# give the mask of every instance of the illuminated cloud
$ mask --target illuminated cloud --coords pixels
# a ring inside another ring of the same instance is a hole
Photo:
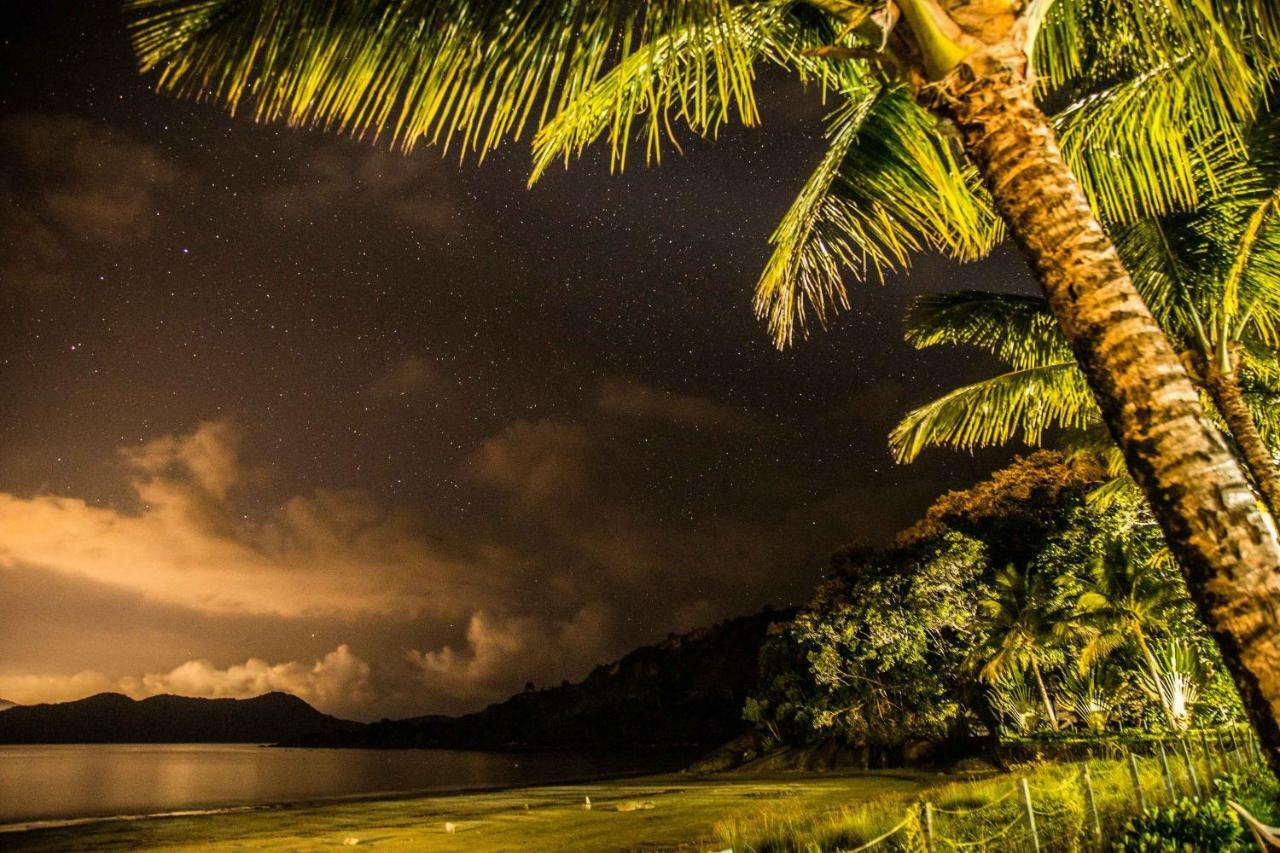
[[[63,115],[25,114],[0,119],[0,157],[6,165],[0,180],[0,238],[7,244],[0,275],[8,283],[39,287],[65,286],[77,272],[71,260],[77,248],[86,245],[117,250],[148,237],[156,224],[157,201],[188,184],[186,179],[158,147],[82,119]]]
[[[576,499],[584,488],[587,478],[587,459],[590,443],[586,430],[579,425],[560,420],[545,419],[537,421],[519,420],[484,441],[471,459],[472,470],[480,481],[500,487],[516,495],[527,508],[548,509],[561,506]]]
[[[271,217],[309,223],[321,218],[378,217],[393,224],[405,226],[420,235],[439,236],[439,232],[451,226],[459,203],[452,192],[449,168],[438,158],[414,158],[348,143],[335,143],[322,148],[303,164],[292,182],[276,186],[262,196],[264,211]]]
[[[593,650],[598,649],[608,634],[611,614],[602,606],[594,605],[582,609],[565,621],[553,623],[531,618],[501,618],[480,611],[471,617],[467,628],[465,645],[457,647],[446,645],[436,650],[407,652],[407,658],[420,672],[421,680],[433,690],[460,699],[498,699],[510,692],[512,683],[548,671],[578,672],[597,661],[592,658]]]
[[[367,391],[375,397],[384,398],[401,398],[445,390],[445,380],[440,371],[421,356],[408,356],[390,364],[370,385]]]
[[[43,495],[29,498],[0,493],[0,568],[28,565],[53,570],[135,590],[154,600],[212,612],[274,614],[296,616],[330,613],[401,615],[438,612],[472,593],[474,573],[436,549],[406,516],[378,505],[367,496],[349,491],[321,491],[291,498],[259,520],[237,513],[232,494],[243,474],[236,431],[226,423],[210,421],[186,436],[160,438],[124,455],[132,471],[130,482],[141,504],[135,513],[94,506],[75,498]]]

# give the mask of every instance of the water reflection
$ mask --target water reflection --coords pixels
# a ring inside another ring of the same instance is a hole
[[[675,766],[651,756],[508,754],[427,750],[326,750],[272,749],[250,744],[90,744],[0,746],[0,825],[38,819],[149,813],[397,792],[459,790],[552,782]]]

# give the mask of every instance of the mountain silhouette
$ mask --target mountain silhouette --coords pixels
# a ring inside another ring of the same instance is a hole
[[[375,722],[359,729],[316,733],[288,740],[282,745],[325,747],[557,750],[676,749],[716,747],[750,728],[741,715],[745,699],[757,683],[759,650],[773,624],[792,620],[795,610],[768,610],[668,638],[657,644],[638,648],[613,663],[597,667],[581,682],[542,689],[529,685],[526,690],[478,712],[458,717],[432,716]]]
[[[248,699],[209,699],[162,695],[136,700],[117,693],[104,693],[70,702],[11,707],[0,714],[0,743],[73,743],[276,742],[321,731],[340,732],[363,728],[363,724],[326,715],[296,696],[279,691]]]

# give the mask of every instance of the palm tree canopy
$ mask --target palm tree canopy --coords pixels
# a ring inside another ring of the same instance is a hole
[[[991,596],[979,602],[987,639],[987,646],[981,669],[982,679],[994,683],[1010,675],[1019,674],[1059,646],[1078,630],[1074,607],[1063,595],[1058,583],[1044,574],[1010,564],[995,575]]]
[[[781,344],[847,302],[843,273],[860,278],[907,265],[911,253],[928,247],[965,260],[983,255],[1000,240],[1002,229],[970,166],[956,159],[947,129],[915,102],[919,73],[905,23],[844,0],[226,0],[126,0],[141,68],[156,73],[159,88],[249,111],[256,117],[386,140],[405,150],[425,141],[483,154],[508,139],[534,133],[534,175],[605,137],[620,169],[636,136],[652,159],[684,130],[710,136],[724,121],[758,122],[756,72],[760,63],[776,63],[839,98],[828,127],[830,149],[773,236],[774,251],[757,288],[757,307]],[[1043,103],[1055,114],[1064,152],[1103,216],[1117,222],[1186,207],[1198,200],[1202,182],[1240,142],[1236,128],[1253,114],[1267,81],[1280,69],[1280,14],[1249,0],[1058,0],[1025,4],[1038,32],[1033,45]],[[942,4],[971,40],[999,16],[950,0]],[[856,8],[859,26],[838,26],[827,10]]]
[[[1079,598],[1077,603],[1082,624],[1092,632],[1081,651],[1081,669],[1088,669],[1128,642],[1145,643],[1145,636],[1162,633],[1167,626],[1170,613],[1186,596],[1184,587],[1172,573],[1162,571],[1158,564],[1135,553],[1125,541],[1118,537],[1112,539],[1093,557],[1088,572],[1088,588]]]
[[[1280,443],[1280,420],[1273,405],[1280,390],[1280,174],[1269,162],[1280,155],[1279,121],[1268,115],[1247,135],[1251,143],[1246,156],[1224,166],[1215,185],[1201,187],[1207,200],[1193,209],[1117,227],[1116,244],[1142,296],[1172,339],[1211,358],[1228,346],[1237,347],[1239,372],[1246,402],[1267,442]],[[910,412],[892,431],[889,444],[898,461],[910,461],[930,445],[969,448],[1002,444],[1017,438],[1036,446],[1051,427],[1080,430],[1100,422],[1101,415],[1070,349],[1043,297],[978,291],[961,291],[926,295],[914,300],[905,319],[905,339],[918,348],[942,345],[967,345],[986,351],[1010,367],[1009,371],[955,390]]]

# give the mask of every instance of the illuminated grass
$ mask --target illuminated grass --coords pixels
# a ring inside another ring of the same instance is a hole
[[[729,775],[705,777],[674,775],[576,785],[516,789],[511,791],[294,807],[197,817],[109,823],[0,836],[0,848],[21,850],[220,849],[288,850],[329,850],[342,847],[345,838],[359,839],[358,848],[445,851],[553,850],[571,852],[647,849],[723,850],[718,824],[728,821],[750,821],[783,809],[826,814],[850,804],[886,796],[907,801],[945,778],[931,773],[900,771],[890,773]],[[623,811],[617,808],[652,802],[654,807]],[[588,795],[594,807],[588,812],[581,807]],[[446,833],[445,822],[454,823],[455,833]]]

